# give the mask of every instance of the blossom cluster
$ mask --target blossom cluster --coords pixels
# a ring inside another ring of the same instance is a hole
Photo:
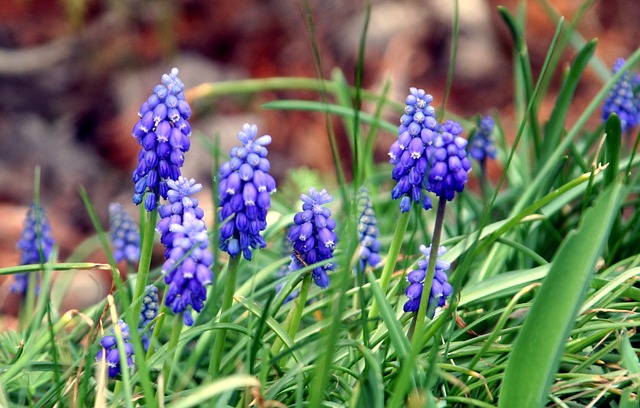
[[[104,357],[108,370],[108,374],[110,378],[115,378],[121,371],[120,355],[114,328],[112,327],[109,335],[105,335],[101,340],[100,343],[102,347],[96,356],[96,361],[101,361]],[[124,351],[126,358],[127,364],[129,368],[133,366],[133,361],[132,357],[133,353],[133,347],[129,340],[130,340],[130,334],[128,325],[120,319],[117,324],[119,325],[121,332],[124,345]]]
[[[418,261],[418,269],[410,272],[407,276],[409,285],[406,291],[407,300],[403,308],[405,312],[416,312],[418,311],[424,287],[424,282],[426,275],[430,257],[431,246],[421,245],[419,249],[425,255],[425,259]],[[448,282],[446,271],[450,268],[450,264],[443,260],[437,259],[435,265],[435,274],[432,283],[428,301],[427,310],[433,305],[441,307],[445,305],[447,297],[452,294],[452,287]],[[442,246],[438,248],[437,257],[441,256],[446,252],[446,248]]]
[[[363,271],[367,264],[375,268],[380,263],[381,259],[379,254],[381,245],[378,239],[379,233],[376,219],[369,192],[365,187],[360,187],[357,200],[359,217],[357,228],[360,245],[360,250],[359,254],[360,262],[360,269]]]
[[[481,163],[483,167],[487,159],[496,159],[497,152],[493,136],[495,126],[495,122],[492,117],[488,116],[480,117],[477,123],[477,130],[469,146],[468,152],[471,157]]]
[[[114,202],[110,204],[109,209],[110,236],[114,249],[113,253],[116,263],[125,260],[130,263],[138,262],[140,257],[140,234],[139,229],[133,218],[127,213],[122,205]]]
[[[640,75],[628,71],[625,72],[611,89],[602,107],[602,117],[605,122],[613,112],[618,115],[620,119],[623,131],[635,127],[640,121],[640,90],[637,89],[640,85]],[[624,58],[618,58],[613,67],[614,74],[618,72],[626,62]]]
[[[198,200],[189,196],[203,189],[201,184],[196,184],[194,179],[190,179],[180,176],[177,181],[171,180],[166,181],[169,188],[167,195],[169,203],[160,206],[158,210],[161,218],[157,225],[157,229],[161,236],[161,242],[165,247],[165,261],[162,268],[165,282],[168,286],[164,304],[172,308],[174,313],[182,313],[185,325],[190,326],[194,323],[190,308],[198,312],[202,310],[206,296],[205,286],[212,282],[212,274],[213,254],[208,250],[209,240],[205,223],[202,219],[205,213],[198,205]]]
[[[289,230],[288,237],[293,244],[293,253],[291,257],[290,270],[294,271],[313,264],[327,260],[331,258],[337,242],[337,237],[334,231],[336,225],[335,221],[331,216],[331,211],[323,205],[333,202],[333,197],[323,188],[319,193],[314,187],[310,187],[308,191],[309,195],[301,194],[300,197],[303,203],[301,212],[296,213],[294,217],[294,226]],[[315,283],[322,288],[328,287],[330,280],[327,272],[335,268],[334,263],[330,262],[314,268],[312,274]]]
[[[237,137],[243,145],[234,147],[230,151],[230,160],[221,165],[219,171],[220,176],[219,191],[222,225],[220,229],[220,248],[232,257],[237,256],[241,251],[246,260],[252,259],[252,250],[265,247],[266,243],[260,234],[267,226],[266,220],[267,212],[271,205],[270,196],[276,189],[275,179],[269,174],[270,162],[266,157],[268,152],[265,146],[271,142],[270,135],[257,136],[257,125],[244,124]]]
[[[146,211],[152,211],[157,207],[160,196],[166,200],[168,191],[167,180],[178,180],[184,160],[184,153],[189,150],[191,130],[188,120],[191,114],[191,110],[183,92],[185,86],[178,77],[178,68],[173,68],[170,73],[162,75],[162,83],[155,86],[152,94],[141,106],[138,114],[140,119],[133,128],[132,134],[138,141],[142,148],[139,153],[137,166],[133,173],[133,180],[135,184],[135,193],[132,201],[137,205],[144,201]]]

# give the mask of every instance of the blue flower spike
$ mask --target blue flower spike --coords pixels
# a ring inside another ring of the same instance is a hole
[[[17,248],[21,251],[20,261],[20,265],[37,264],[47,261],[50,255],[55,242],[51,232],[51,228],[45,212],[42,207],[32,204],[29,209],[26,216],[21,236],[17,244]],[[25,295],[28,287],[28,273],[18,273],[13,275],[14,279],[10,287],[10,292]]]
[[[623,74],[615,85],[611,89],[602,107],[602,118],[605,123],[611,114],[615,113],[619,116],[623,131],[635,127],[640,121],[640,93],[636,90],[640,82],[640,76],[639,76],[628,71]],[[613,67],[613,74],[617,73],[625,63],[625,59],[618,58]]]
[[[436,136],[432,146],[432,156],[430,159],[430,169],[428,175],[427,190],[439,197],[444,197],[447,201],[451,201],[455,196],[456,192],[462,192],[468,180],[468,174],[471,170],[471,163],[467,156],[466,148],[468,141],[461,137],[462,128],[458,122],[448,120],[442,125],[440,131]]]
[[[359,217],[357,228],[360,245],[360,250],[359,254],[360,262],[360,270],[364,270],[367,264],[373,268],[377,267],[381,261],[380,253],[381,245],[378,239],[379,233],[375,212],[372,206],[371,198],[369,192],[366,188],[362,187],[359,189],[357,201]]]
[[[497,155],[497,151],[493,135],[495,127],[495,122],[491,116],[484,116],[478,120],[477,126],[477,130],[469,146],[468,151],[470,157],[480,162],[481,166],[484,167],[487,159],[495,159]]]
[[[121,373],[122,367],[121,368],[120,357],[117,341],[114,328],[112,327],[109,335],[105,335],[100,342],[102,347],[96,356],[96,361],[101,361],[104,355],[107,365],[109,378],[114,378]],[[133,365],[133,361],[132,357],[133,353],[133,347],[129,340],[130,340],[130,334],[128,325],[123,321],[119,319],[118,324],[120,327],[125,350],[124,351],[126,356],[127,364],[130,369]]]
[[[228,253],[231,257],[235,257],[241,252],[245,259],[252,260],[252,250],[265,247],[266,243],[260,233],[267,227],[266,218],[267,212],[271,205],[270,195],[276,191],[276,184],[274,178],[269,174],[270,164],[268,159],[266,145],[270,144],[272,138],[268,135],[257,136],[257,126],[253,124],[244,124],[237,136],[243,146],[235,146],[230,151],[230,160],[221,165],[219,171],[220,178],[219,193],[222,225],[220,229],[220,249]]]
[[[138,330],[143,331],[148,326],[149,331],[153,331],[153,320],[158,316],[159,308],[158,288],[153,285],[148,285],[145,289],[144,295],[142,301],[142,306],[141,313],[138,325]],[[150,341],[146,332],[141,338],[145,351],[148,350]]]
[[[116,263],[124,260],[132,264],[140,261],[140,235],[139,228],[132,216],[127,213],[122,205],[114,202],[110,204],[109,209],[110,236],[114,249],[113,253]]]
[[[161,242],[165,247],[165,260],[161,271],[164,275],[165,282],[168,287],[164,303],[176,314],[183,313],[184,324],[190,327],[193,323],[192,310],[198,312],[202,310],[206,296],[205,286],[212,283],[213,275],[211,269],[213,262],[213,256],[208,247],[209,241],[205,223],[202,219],[205,213],[198,205],[198,200],[190,196],[202,189],[202,184],[196,184],[194,179],[190,179],[180,176],[177,181],[167,180],[168,189],[167,195],[169,202],[159,207],[159,214],[161,218],[156,227],[161,236]]]
[[[420,245],[420,251],[425,255],[425,259],[418,261],[418,269],[410,272],[407,276],[409,285],[406,291],[407,300],[403,308],[405,312],[410,312],[417,313],[419,308],[421,298],[424,286],[424,281],[426,277],[430,256],[431,246]],[[448,262],[438,259],[435,266],[435,273],[430,292],[427,308],[428,311],[434,305],[441,307],[445,305],[447,298],[452,294],[452,286],[449,284],[446,272],[451,266]],[[438,248],[438,258],[446,252],[446,248],[442,246]]]
[[[135,185],[135,193],[132,201],[137,205],[144,201],[145,209],[150,212],[157,208],[160,197],[167,199],[168,188],[167,181],[172,180],[176,181],[181,174],[180,170],[184,161],[184,153],[188,151],[190,147],[191,128],[188,120],[191,115],[191,110],[183,91],[185,86],[178,77],[178,68],[173,68],[170,73],[162,75],[162,83],[155,86],[152,94],[141,106],[138,114],[140,119],[133,128],[132,134],[138,141],[142,148],[138,156],[138,165],[133,173],[133,181]]]
[[[295,214],[294,219],[295,224],[290,230],[288,236],[293,245],[293,253],[291,257],[290,270],[294,271],[310,265],[330,259],[333,255],[337,241],[337,237],[334,231],[336,224],[329,209],[323,206],[333,201],[333,197],[323,188],[319,193],[314,187],[310,187],[308,191],[309,195],[301,194],[302,206],[302,211]],[[312,276],[316,284],[322,288],[328,288],[330,280],[327,272],[335,269],[335,264],[331,262],[313,269]]]

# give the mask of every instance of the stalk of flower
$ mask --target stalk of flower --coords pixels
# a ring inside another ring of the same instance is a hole
[[[108,374],[110,378],[114,378],[121,374],[122,370],[119,348],[118,347],[118,342],[114,327],[112,327],[109,335],[105,335],[101,340],[100,343],[102,347],[98,352],[96,356],[96,361],[100,362],[104,357],[108,370]],[[132,357],[133,353],[133,347],[129,340],[130,340],[129,326],[122,320],[119,320],[117,324],[120,328],[127,365],[130,369],[133,365],[133,361]]]
[[[640,85],[640,76],[631,72],[625,72],[611,89],[602,107],[602,118],[605,123],[611,114],[615,113],[619,116],[623,131],[629,130],[637,125],[640,121],[640,91],[638,88]],[[624,58],[618,58],[615,63],[612,69],[614,74],[618,72],[626,62]]]
[[[133,218],[127,213],[122,205],[114,202],[110,204],[109,209],[110,236],[113,247],[113,255],[116,262],[126,261],[128,268],[132,268],[132,266],[140,260],[140,235],[139,228]]]
[[[266,247],[266,243],[261,233],[267,226],[266,220],[267,212],[271,205],[270,196],[276,189],[275,179],[269,174],[271,164],[267,158],[268,151],[265,146],[271,143],[271,136],[267,135],[258,136],[256,124],[244,124],[237,136],[242,145],[232,147],[229,153],[230,160],[222,164],[219,169],[220,181],[219,186],[220,218],[222,222],[220,229],[220,249],[228,253],[230,258],[220,314],[220,323],[227,323],[230,317],[227,312],[232,306],[240,258],[240,252],[247,261],[252,259],[252,250]],[[213,379],[218,376],[226,335],[225,329],[217,332],[208,372]]]
[[[333,201],[333,197],[323,188],[319,193],[314,187],[310,187],[307,194],[301,194],[302,210],[294,215],[294,226],[288,231],[288,239],[293,243],[293,251],[289,268],[292,272],[306,267],[313,267],[311,272],[303,280],[301,289],[293,307],[290,311],[284,324],[284,328],[291,337],[295,335],[300,322],[310,286],[311,279],[321,288],[328,288],[330,281],[327,271],[335,270],[335,263],[326,261],[332,258],[337,242],[337,236],[334,231],[337,224],[331,216],[331,211],[324,205]],[[278,339],[272,346],[272,353],[276,355],[282,345]]]

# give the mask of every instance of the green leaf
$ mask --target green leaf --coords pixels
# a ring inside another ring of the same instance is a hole
[[[548,392],[559,365],[568,335],[573,325],[586,290],[590,283],[596,261],[604,249],[612,224],[620,205],[621,188],[619,184],[615,184],[604,191],[596,201],[593,208],[587,211],[577,232],[569,234],[559,249],[548,273],[519,334],[507,366],[501,389],[499,407],[543,407],[548,398]]]

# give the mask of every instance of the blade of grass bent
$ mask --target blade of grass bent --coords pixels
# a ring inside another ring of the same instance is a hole
[[[577,232],[570,234],[559,249],[548,274],[516,340],[513,351],[507,365],[501,389],[499,407],[542,407],[548,399],[548,391],[558,368],[567,337],[571,329],[586,290],[591,280],[593,269],[597,259],[603,251],[614,219],[620,206],[621,186],[617,184],[608,188],[597,200],[595,204],[584,216]]]

